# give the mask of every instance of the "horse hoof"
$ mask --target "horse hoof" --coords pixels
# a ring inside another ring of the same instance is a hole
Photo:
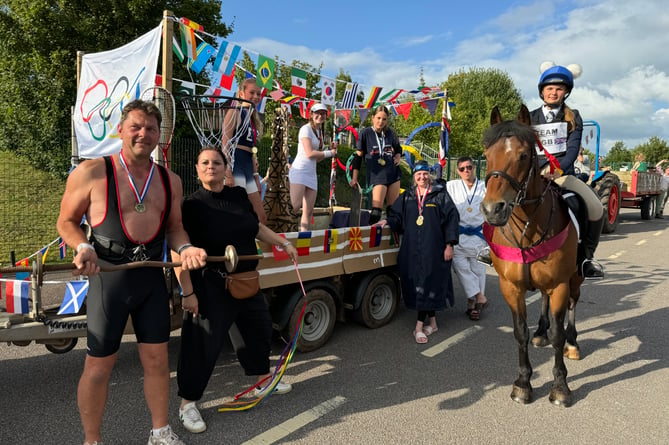
[[[567,392],[567,393],[555,390],[552,390],[549,396],[549,401],[556,406],[569,407],[573,404],[573,398],[571,392]]]
[[[547,337],[543,336],[533,336],[531,340],[532,345],[536,347],[545,347],[549,345],[549,342]]]
[[[514,385],[510,396],[515,402],[523,404],[527,404],[532,402],[532,388],[522,388],[518,386]]]
[[[578,347],[570,345],[565,345],[563,352],[564,357],[565,357],[571,360],[580,360],[580,351]]]

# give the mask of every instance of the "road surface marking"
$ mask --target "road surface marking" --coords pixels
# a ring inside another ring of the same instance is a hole
[[[299,429],[327,414],[345,403],[347,399],[341,396],[337,396],[318,405],[282,423],[243,443],[252,445],[261,444],[272,444],[278,442]]]
[[[644,239],[643,239],[639,241],[635,244],[635,245],[639,246],[644,244],[648,241]]]
[[[653,234],[653,236],[660,236],[664,234],[664,233],[663,229],[662,231],[658,231]]]
[[[432,358],[439,354],[443,352],[450,347],[455,345],[461,342],[466,338],[483,329],[481,326],[476,325],[462,331],[439,343],[427,349],[420,354]]]
[[[621,250],[621,251],[615,253],[609,256],[608,259],[616,259],[623,255],[623,254],[627,252],[625,250]]]

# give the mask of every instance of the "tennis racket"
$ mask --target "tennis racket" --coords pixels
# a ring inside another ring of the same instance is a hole
[[[160,131],[160,136],[158,145],[161,151],[166,167],[169,167],[167,154],[172,140],[175,126],[176,108],[174,98],[170,91],[162,87],[154,86],[144,90],[141,95],[142,100],[153,102],[161,112],[162,120]]]

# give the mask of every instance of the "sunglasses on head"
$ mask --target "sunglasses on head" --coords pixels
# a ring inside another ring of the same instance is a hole
[[[473,169],[473,167],[472,165],[468,165],[466,166],[460,167],[457,169],[461,172],[464,172],[465,170],[469,171]]]

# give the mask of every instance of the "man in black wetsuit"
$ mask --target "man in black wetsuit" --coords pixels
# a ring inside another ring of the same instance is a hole
[[[100,273],[100,265],[121,264],[146,260],[163,260],[163,242],[179,253],[183,269],[196,269],[205,265],[206,251],[191,246],[181,220],[182,183],[177,175],[153,163],[150,156],[159,141],[161,114],[152,102],[138,101],[129,102],[123,109],[118,131],[122,144],[121,152],[108,157],[84,161],[69,175],[57,225],[60,236],[77,252],[73,262],[77,266],[73,274],[90,276],[90,287],[87,299],[88,341],[86,363],[78,386],[78,404],[85,435],[85,444],[101,443],[101,425],[108,392],[108,385],[127,319],[131,315],[140,357],[144,370],[144,392],[152,418],[153,427],[148,444],[182,444],[168,424],[169,378],[167,346],[170,330],[168,295],[162,271],[158,268],[144,268]],[[89,241],[80,225],[84,215],[93,230]]]

